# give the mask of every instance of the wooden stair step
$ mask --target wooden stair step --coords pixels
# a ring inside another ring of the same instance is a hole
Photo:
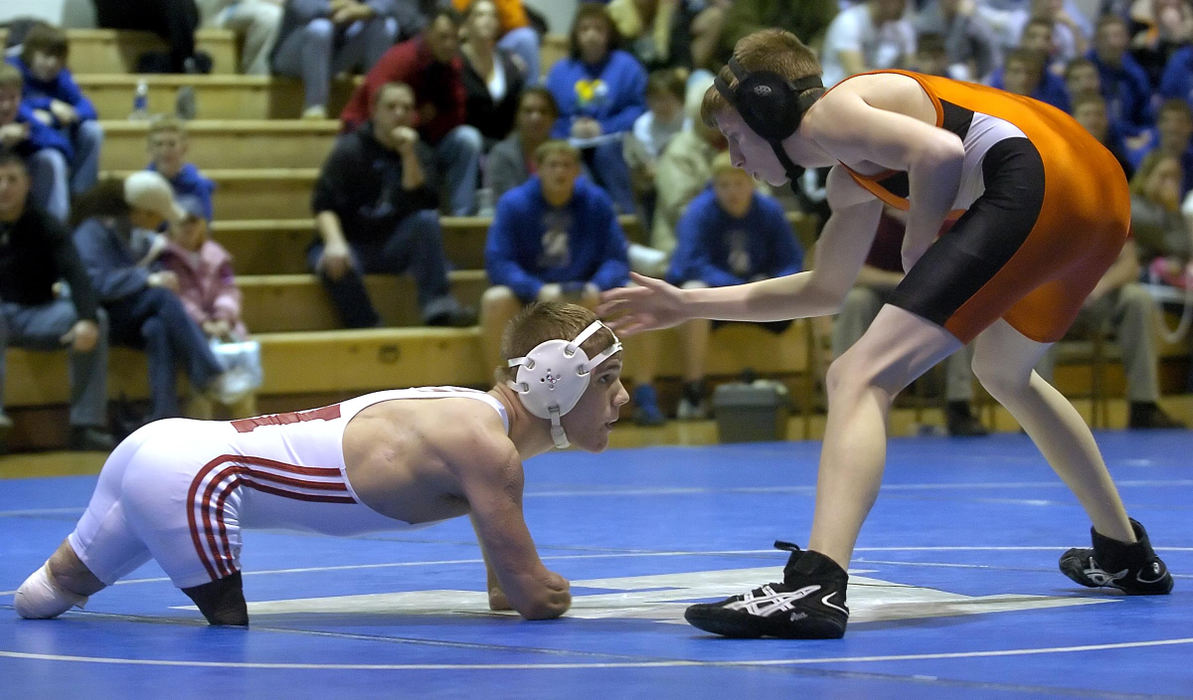
[[[155,34],[145,31],[108,29],[68,28],[66,32],[69,48],[68,66],[75,73],[85,71],[89,73],[131,73],[135,70],[138,57],[147,51],[166,51],[168,47],[164,40]],[[230,30],[215,28],[202,28],[195,32],[196,49],[210,54],[213,63],[212,74],[232,74],[239,70],[240,50],[236,35]],[[7,29],[0,28],[0,46],[7,40]]]
[[[237,283],[242,292],[242,318],[251,332],[291,332],[333,330],[341,326],[340,318],[320,280],[312,273],[273,275],[237,275]],[[417,293],[414,281],[409,275],[365,275],[365,284],[372,302],[385,325],[394,327],[417,326],[423,322],[417,302]],[[484,270],[457,270],[448,273],[452,291],[461,302],[476,308],[484,291],[489,285]]]
[[[195,94],[196,119],[293,119],[301,115],[303,87],[300,80],[284,76],[226,75],[143,75],[92,73],[75,74],[76,81],[91,100],[102,119],[118,120],[126,118],[131,113],[134,93],[139,80],[146,80],[148,87],[148,111],[152,114],[175,114],[178,91],[185,86],[192,86]],[[360,76],[344,76],[333,79],[328,104],[330,117],[337,117]]]
[[[224,169],[251,168],[319,168],[331,150],[340,126],[339,121],[288,119],[262,120],[197,120],[187,121],[188,145],[187,160],[204,169],[210,167]],[[100,123],[105,131],[100,167],[105,170],[132,170],[146,167],[149,160],[147,153],[149,121],[105,120]]]
[[[212,223],[212,234],[234,257],[237,274],[283,274],[307,272],[305,249],[316,234],[313,218],[271,219],[244,219],[234,220],[219,218]],[[492,217],[465,217],[441,216],[440,222],[446,256],[456,269],[484,269],[484,247]],[[621,216],[620,221],[627,234],[640,228],[635,216]]]
[[[372,390],[428,384],[482,384],[491,380],[491,372],[484,372],[480,366],[479,328],[456,329],[418,327],[254,334],[261,345],[265,379],[260,395],[278,395],[338,391],[361,393]],[[9,373],[5,400],[8,407],[38,406],[69,403],[68,356],[66,352],[39,352],[11,347],[7,355]],[[109,360],[109,397],[115,399],[122,395],[135,400],[148,397],[147,371],[144,353],[126,348],[112,348]],[[185,386],[185,379],[179,379],[180,390]]]

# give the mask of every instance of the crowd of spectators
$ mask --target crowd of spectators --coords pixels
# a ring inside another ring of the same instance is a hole
[[[137,71],[204,73],[212,60],[195,46],[197,27],[226,27],[239,35],[241,73],[300,78],[304,89],[294,117],[339,119],[342,130],[321,169],[310,201],[315,234],[307,256],[348,328],[382,323],[362,280],[364,274],[411,274],[424,324],[483,326],[487,356],[495,353],[501,321],[530,299],[564,297],[592,304],[599,290],[625,282],[629,268],[687,284],[716,284],[786,271],[792,264],[738,270],[775,227],[755,218],[794,206],[811,211],[823,197],[815,171],[801,182],[794,200],[772,199],[765,185],[735,201],[724,137],[695,118],[700,97],[740,37],[766,25],[791,29],[820,53],[826,87],[868,69],[907,69],[980,82],[1041,100],[1071,114],[1115,154],[1136,195],[1136,239],[1088,314],[1115,327],[1127,359],[1132,426],[1169,425],[1156,400],[1154,330],[1141,280],[1186,284],[1193,233],[1193,0],[616,0],[578,3],[567,37],[567,54],[549,65],[542,62],[543,17],[519,0],[175,0],[130,4],[95,0],[98,25],[158,32],[169,48],[140,57]],[[216,390],[222,368],[206,346],[212,338],[244,337],[228,255],[209,235],[215,186],[188,158],[187,124],[170,116],[154,120],[148,131],[148,172],[159,175],[174,199],[145,208],[147,181],[99,178],[103,134],[98,114],[71,74],[66,32],[36,22],[10,33],[7,57],[0,67],[0,164],[17,162],[28,192],[16,218],[37,220],[47,267],[69,284],[17,294],[5,283],[2,303],[52,304],[52,332],[64,338],[75,323],[87,326],[60,343],[73,348],[80,445],[96,426],[94,364],[110,343],[143,347],[151,357],[152,418],[178,413],[172,373],[181,366],[199,395],[237,394],[236,382]],[[452,296],[439,220],[440,216],[493,216],[485,258],[492,284],[477,313]],[[860,281],[851,326],[834,335],[834,354],[843,351],[899,272],[878,267],[875,279]],[[950,409],[959,434],[980,433],[968,411],[963,356],[950,375]],[[698,360],[685,367],[679,417],[705,415],[703,367]],[[639,389],[634,406],[643,423],[659,423],[663,415],[652,390]],[[337,115],[332,86],[342,72],[363,76]],[[638,216],[649,248],[629,242],[616,221],[619,213]],[[45,348],[44,337],[9,321],[3,341]],[[698,359],[709,328],[685,330],[687,352]],[[733,244],[709,239],[708,222],[738,233]],[[81,259],[61,251],[72,227]],[[722,273],[700,276],[693,265],[710,271],[719,255]],[[177,284],[183,276],[193,279],[189,293]],[[638,382],[648,388],[651,360]]]

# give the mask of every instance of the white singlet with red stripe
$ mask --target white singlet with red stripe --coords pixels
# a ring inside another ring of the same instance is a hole
[[[508,434],[509,418],[502,403],[485,392],[455,387],[426,387],[376,392],[317,409],[231,421],[163,420],[147,425],[122,442],[106,462],[87,510],[68,539],[76,554],[101,581],[110,585],[153,557],[179,588],[196,586],[239,571],[240,528],[300,530],[340,536],[427,526],[434,522],[411,524],[382,515],[359,501],[346,475],[342,446],[343,432],[349,421],[362,410],[381,401],[441,398],[469,398],[488,403],[501,416]]]

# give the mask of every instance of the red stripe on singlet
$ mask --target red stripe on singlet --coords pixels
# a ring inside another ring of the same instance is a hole
[[[329,483],[311,481],[261,471],[252,467],[268,467],[302,476],[341,477],[339,468],[300,466],[263,458],[237,455],[220,455],[203,466],[192,480],[188,493],[188,524],[195,550],[212,580],[224,577],[233,573],[231,563],[233,559],[226,532],[223,508],[227,497],[242,483],[257,490],[270,494],[302,501],[352,504],[356,503],[343,482]],[[326,494],[312,494],[269,485],[265,482],[330,492]],[[212,477],[200,498],[199,485],[223,464],[222,469]],[[196,508],[201,509],[203,522],[201,529],[196,517]],[[209,557],[203,545],[205,541],[215,559]],[[218,488],[220,492],[213,507],[212,499]],[[221,487],[230,476],[234,477]]]

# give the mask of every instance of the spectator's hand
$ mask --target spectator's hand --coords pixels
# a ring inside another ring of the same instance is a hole
[[[564,295],[563,286],[558,283],[549,283],[542,286],[538,294],[538,301],[561,301]]]
[[[400,154],[404,156],[412,154],[415,145],[419,139],[418,132],[414,129],[407,126],[397,126],[391,131],[391,135],[395,148]]]
[[[212,338],[223,339],[227,338],[231,332],[231,325],[226,319],[218,319],[216,320],[207,320],[202,323],[202,329],[207,336]]]
[[[335,281],[341,278],[352,266],[351,262],[350,249],[346,243],[341,242],[337,243],[330,243],[326,245],[316,266],[331,280]]]
[[[70,345],[74,351],[82,353],[89,352],[96,346],[99,335],[99,327],[95,321],[82,319],[75,322],[70,331],[60,337],[60,342],[64,345]]]
[[[361,2],[354,0],[345,0],[339,9],[334,10],[331,18],[334,24],[348,24],[358,20],[366,20],[372,18],[374,14],[373,8]]]
[[[147,279],[147,284],[151,287],[160,287],[168,289],[176,293],[179,291],[179,284],[177,275],[173,272],[169,271],[159,271],[150,274]]]
[[[513,53],[510,57],[511,61],[520,74],[527,77],[530,69],[525,60],[519,55]]]
[[[35,119],[48,126],[53,126],[54,120],[54,115],[50,111],[42,109],[34,109],[32,113]]]
[[[71,104],[56,99],[51,101],[50,110],[59,123],[63,125],[68,125],[76,122],[79,118],[77,110]]]
[[[149,248],[142,259],[138,264],[147,266],[156,259],[165,251],[169,244],[169,240],[167,236],[163,234],[154,234],[151,239]]]
[[[600,124],[594,119],[586,117],[581,117],[574,121],[571,128],[571,136],[578,138],[590,138],[602,135],[602,130]]]
[[[25,123],[12,123],[0,127],[0,145],[11,147],[18,145],[28,139],[29,133],[29,125]]]

